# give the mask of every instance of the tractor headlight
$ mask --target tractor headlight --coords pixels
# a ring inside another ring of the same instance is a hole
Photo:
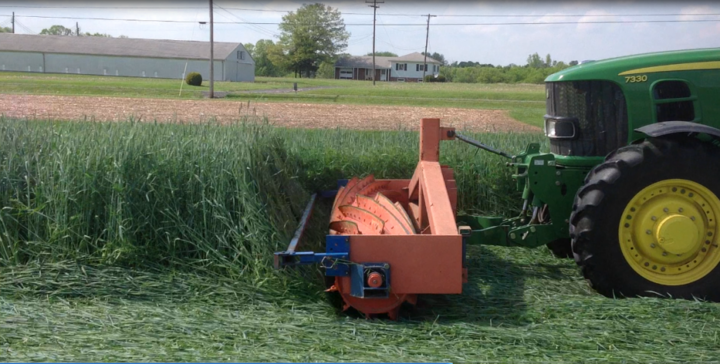
[[[545,118],[545,133],[549,138],[558,139],[571,139],[577,137],[576,129],[577,119],[569,117],[558,117],[546,115]]]

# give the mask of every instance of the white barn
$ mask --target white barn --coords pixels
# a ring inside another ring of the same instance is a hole
[[[202,74],[203,80],[209,80],[209,42],[123,38],[111,38],[88,36],[61,36],[0,33],[0,71],[13,71],[49,73],[66,73],[92,75],[119,76],[180,79],[185,73],[196,72]],[[214,80],[219,81],[240,81],[253,82],[255,75],[255,63],[241,43],[214,42]]]

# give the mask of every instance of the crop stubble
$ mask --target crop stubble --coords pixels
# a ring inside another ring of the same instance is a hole
[[[149,121],[190,123],[214,118],[220,122],[230,122],[246,115],[267,116],[273,125],[284,127],[307,128],[337,128],[375,130],[417,129],[420,118],[435,117],[443,119],[443,124],[480,132],[538,131],[536,127],[516,121],[504,110],[393,106],[302,103],[262,103],[224,100],[180,100],[77,96],[21,95],[0,95],[0,113],[13,118],[35,118],[65,120],[91,119],[99,121],[119,121],[131,118]]]

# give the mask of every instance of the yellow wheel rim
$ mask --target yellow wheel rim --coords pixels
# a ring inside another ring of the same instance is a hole
[[[720,202],[714,193],[698,183],[682,179],[669,179],[652,184],[636,194],[626,207],[620,220],[619,233],[619,240],[622,252],[629,265],[641,276],[653,282],[668,286],[686,285],[699,280],[712,271],[720,262],[717,233],[718,227],[716,218],[720,217]]]

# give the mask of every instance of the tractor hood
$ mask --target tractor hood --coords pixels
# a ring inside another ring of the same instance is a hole
[[[674,71],[689,70],[720,69],[720,48],[686,50],[650,53],[620,57],[586,63],[571,67],[546,77],[545,82],[592,80],[617,80],[617,76],[623,76],[644,73],[669,72]]]

